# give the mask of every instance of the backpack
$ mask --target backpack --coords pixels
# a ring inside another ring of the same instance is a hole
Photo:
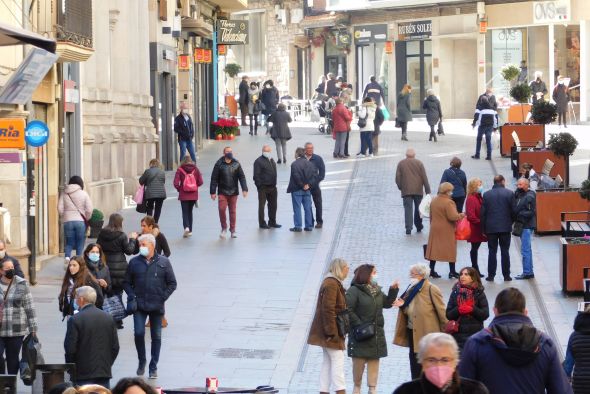
[[[179,167],[179,169],[184,175],[184,179],[182,183],[182,190],[185,192],[196,192],[198,189],[198,187],[195,176],[194,171],[190,173],[188,173],[181,168],[183,167]]]

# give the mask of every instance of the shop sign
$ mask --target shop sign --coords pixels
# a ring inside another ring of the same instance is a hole
[[[487,33],[488,23],[488,21],[486,20],[480,20],[479,25],[479,32],[483,34]]]
[[[398,40],[403,41],[426,40],[430,40],[432,33],[432,20],[422,20],[424,21],[400,22],[398,24]]]
[[[551,0],[549,1],[537,1],[533,2],[533,20],[536,24],[559,23],[570,21],[571,17],[571,0]]]
[[[204,57],[204,49],[202,48],[195,48],[194,51],[194,62],[197,63],[203,63]]]
[[[387,39],[387,24],[381,24],[377,25],[358,26],[354,28],[354,36],[356,44],[364,44],[380,42],[385,42]]]
[[[186,71],[190,70],[190,68],[189,55],[179,55],[178,58],[178,69],[181,71]]]
[[[25,130],[25,140],[28,145],[35,147],[40,147],[46,144],[49,138],[49,129],[47,125],[43,122],[38,120],[34,120],[29,122]]]
[[[203,60],[204,63],[212,63],[212,50],[210,49],[204,49],[204,53]]]
[[[336,46],[339,48],[343,48],[348,47],[351,43],[351,34],[347,32],[336,32]]]
[[[218,45],[218,53],[221,57],[222,56],[227,54],[227,45]]]
[[[12,152],[3,152],[5,153],[0,153],[0,164],[16,163],[20,163],[22,162],[21,155],[20,153]]]
[[[233,44],[231,45],[240,44],[244,45],[248,43],[249,36],[248,31],[248,21],[238,20],[217,20],[217,31],[218,35],[217,37],[218,43],[223,44]]]
[[[385,44],[385,53],[388,54],[393,54],[393,41],[386,41]]]
[[[25,149],[25,120],[21,118],[5,118],[0,120],[0,148],[6,148]]]

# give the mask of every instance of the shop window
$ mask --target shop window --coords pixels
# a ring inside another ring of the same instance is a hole
[[[235,62],[242,66],[242,72],[253,74],[266,74],[266,32],[267,28],[266,23],[266,14],[263,9],[239,14],[232,15],[232,19],[249,21],[249,43],[245,45],[233,45],[229,47],[227,58],[227,63]]]
[[[570,97],[573,102],[579,102],[580,98],[580,29],[579,25],[557,26],[556,24],[554,32],[554,59],[555,65],[554,76],[556,81],[559,75],[565,76],[570,92]]]

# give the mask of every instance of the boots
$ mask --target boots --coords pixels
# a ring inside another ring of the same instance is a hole
[[[249,135],[253,135],[253,126],[254,125],[250,124],[250,128]]]
[[[403,141],[408,141],[407,136],[407,134],[405,133],[403,133],[401,139]]]
[[[436,142],[437,142],[437,137],[435,132],[433,131],[430,132],[429,141],[435,140],[433,141]]]

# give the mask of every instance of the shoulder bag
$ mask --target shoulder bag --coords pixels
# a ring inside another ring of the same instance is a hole
[[[357,124],[359,128],[363,128],[367,126],[368,113],[368,109],[364,109],[366,110],[366,116],[363,118],[359,118]]]
[[[350,331],[350,311],[346,308],[336,314],[336,324],[339,336],[345,338]],[[321,299],[323,303],[324,292],[323,291],[319,294]],[[341,283],[338,284],[342,287]]]
[[[89,224],[88,220],[79,208],[74,202],[70,195],[71,194],[66,193],[66,194],[74,206],[81,216],[85,224],[86,228],[90,227],[89,226]]]

